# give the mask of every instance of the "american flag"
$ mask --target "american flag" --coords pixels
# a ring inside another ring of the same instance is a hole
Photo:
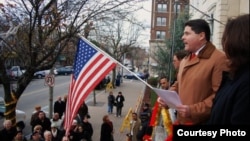
[[[69,94],[68,94],[66,110],[65,117],[64,121],[65,121],[64,127],[66,131],[66,135],[68,135],[70,128],[72,124],[73,120],[77,114],[79,108],[83,102],[86,98],[91,92],[100,82],[116,65],[116,61],[107,55],[96,49],[97,47],[86,39],[82,37],[79,41],[76,54],[74,66],[74,72],[71,77],[71,82],[69,88]]]

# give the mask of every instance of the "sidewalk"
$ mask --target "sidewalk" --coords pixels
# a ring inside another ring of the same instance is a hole
[[[124,106],[122,110],[122,117],[115,117],[115,115],[109,115],[110,119],[113,123],[115,132],[114,135],[114,140],[117,141],[126,141],[126,134],[130,131],[127,129],[123,129],[125,130],[121,133],[120,134],[120,130],[123,120],[131,107],[134,110],[137,104],[137,99],[138,101],[139,96],[143,96],[144,92],[145,86],[142,82],[135,80],[124,80],[119,87],[117,87],[113,90],[114,96],[118,96],[117,95],[120,90],[123,94],[125,98]],[[94,131],[94,133],[92,139],[94,141],[99,141],[100,139],[100,134],[102,121],[102,117],[107,114],[108,114],[107,109],[107,102],[108,92],[105,93],[105,91],[100,91],[102,92],[96,93],[96,100],[97,104],[95,105],[93,104],[93,100],[91,99],[85,102],[88,106],[91,117],[89,120],[92,124]],[[116,107],[114,107],[114,114],[116,111]]]

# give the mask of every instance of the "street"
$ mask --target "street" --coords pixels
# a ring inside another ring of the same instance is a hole
[[[26,135],[30,133],[31,132],[31,128],[29,122],[30,122],[30,118],[35,106],[37,105],[41,105],[42,109],[43,110],[49,112],[49,87],[44,85],[45,80],[43,79],[34,79],[29,85],[24,92],[19,100],[17,105],[17,109],[24,111],[25,111],[26,115],[26,120],[25,122],[26,126],[24,130],[24,134]],[[68,89],[70,80],[70,76],[56,76],[55,79],[55,85],[53,88],[53,105],[54,103],[55,99],[56,101],[58,96],[62,96],[62,97],[68,93]],[[0,97],[4,97],[4,92],[3,87],[4,86],[0,85]],[[3,125],[3,119],[1,119],[0,122],[0,129],[2,129]],[[93,95],[90,94],[87,100],[92,100]]]
[[[41,105],[44,111],[49,111],[49,88],[46,86],[44,86],[44,79],[34,79],[29,86],[25,91],[18,102],[17,109],[19,109],[26,112],[27,117],[26,118],[26,126],[24,130],[24,134],[28,137],[31,131],[30,124],[29,125],[31,114],[34,110],[35,105]],[[124,118],[130,108],[134,109],[138,104],[138,97],[143,94],[144,88],[144,84],[137,80],[133,80],[125,79],[119,88],[114,89],[114,95],[117,95],[118,91],[122,91],[125,97],[125,105],[123,109],[123,113],[121,118],[118,118],[113,115],[110,115],[110,118],[113,122],[115,130],[114,138],[117,140],[125,140],[128,129],[123,132],[119,132]],[[96,91],[96,99],[97,103],[95,106],[93,103],[93,94],[91,94],[87,97],[86,102],[88,106],[91,117],[90,121],[94,129],[94,134],[92,140],[99,140],[100,131],[100,127],[102,122],[102,116],[107,114],[107,104],[106,100],[107,100],[108,93],[104,91]],[[55,81],[53,101],[55,101],[58,96],[64,96],[68,91],[70,76],[56,76]],[[4,87],[0,86],[0,96],[3,96],[3,88]],[[1,118],[0,123],[3,123],[3,119]],[[0,129],[2,129],[2,124],[0,124]]]

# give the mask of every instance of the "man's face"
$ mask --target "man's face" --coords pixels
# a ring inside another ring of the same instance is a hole
[[[45,118],[45,114],[42,112],[40,112],[38,116],[40,120],[41,119],[44,119]]]
[[[185,46],[185,50],[190,52],[194,52],[199,49],[202,45],[203,44],[202,40],[204,39],[204,32],[202,32],[198,34],[197,34],[192,30],[190,26],[186,26],[184,30],[184,33],[182,37],[183,42]]]
[[[176,56],[175,54],[173,57],[173,65],[176,70],[178,70],[180,63],[180,62]]]
[[[164,78],[160,80],[160,85],[162,89],[168,89],[169,85],[169,83],[166,78]]]
[[[137,120],[137,115],[136,114],[132,114],[132,116],[133,120]]]

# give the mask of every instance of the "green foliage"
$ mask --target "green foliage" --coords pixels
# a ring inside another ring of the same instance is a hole
[[[163,75],[168,75],[168,71],[167,71],[169,67],[169,64],[168,66],[170,59],[169,61],[170,56],[170,52],[167,46],[159,46],[158,45],[157,50],[154,55],[155,55],[155,56],[157,59],[158,66],[156,66],[156,70],[158,71],[158,74]]]
[[[158,96],[157,95],[151,88],[150,90],[150,104],[153,105],[154,105],[156,101]],[[157,87],[159,78],[157,77],[150,77],[147,82],[149,82],[147,83],[154,87]]]
[[[186,22],[188,21],[190,16],[186,13],[189,11],[185,10],[183,12],[179,13],[177,20],[176,18],[176,22],[174,37],[174,45],[173,52],[178,52],[176,51],[182,50],[184,49],[184,45],[182,41],[181,40],[183,34],[184,28],[185,21]],[[171,29],[171,34],[173,34],[173,28],[171,28],[172,30]],[[171,43],[173,39],[170,39]]]
[[[155,101],[156,102],[158,97],[156,93],[152,90],[151,91],[150,95],[151,99],[150,98],[151,102],[150,100],[151,104],[151,105],[155,105]]]
[[[149,84],[154,87],[157,87],[158,81],[158,77],[151,77],[147,80],[148,84]]]

